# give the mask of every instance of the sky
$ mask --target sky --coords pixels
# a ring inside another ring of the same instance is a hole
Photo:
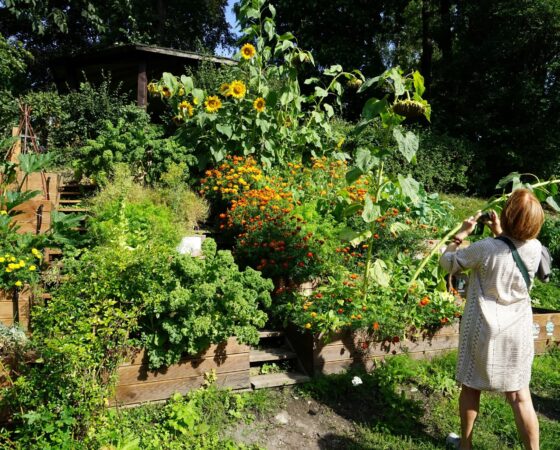
[[[237,27],[235,14],[233,11],[233,6],[236,0],[228,0],[226,8],[226,19],[229,25],[230,29],[235,35],[239,34],[241,30]],[[235,51],[231,49],[225,49],[222,47],[218,46],[215,51],[216,55],[223,56],[231,57]]]

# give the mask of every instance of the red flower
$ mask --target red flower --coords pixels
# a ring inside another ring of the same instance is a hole
[[[312,258],[313,257],[313,253],[312,252],[308,252],[307,255],[308,258]]]
[[[378,322],[374,322],[373,327],[373,329],[377,331],[379,328],[379,324]]]
[[[344,310],[341,308],[339,308],[337,312],[339,313],[337,314],[343,314]]]

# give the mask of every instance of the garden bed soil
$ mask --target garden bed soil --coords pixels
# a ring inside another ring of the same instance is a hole
[[[28,330],[30,325],[31,292],[29,288],[25,288],[14,294],[0,289],[0,323],[10,326],[17,322],[21,325],[23,329]]]
[[[186,357],[176,364],[154,371],[149,370],[145,353],[141,351],[120,366],[117,371],[118,378],[113,405],[134,405],[146,402],[170,399],[174,393],[178,392],[184,394],[205,384],[205,374],[215,371],[217,385],[235,390],[250,388],[249,373],[250,363],[249,358],[250,346],[238,343],[234,337],[223,343],[210,346],[206,351],[191,357]]]
[[[429,359],[435,356],[457,348],[459,337],[459,323],[453,323],[442,328],[434,333],[426,333],[410,339],[379,342],[373,341],[371,335],[366,330],[346,331],[333,335],[327,342],[318,335],[301,331],[293,327],[288,330],[288,339],[296,352],[308,375],[313,376],[324,374],[340,373],[348,369],[353,368],[369,371],[374,368],[376,360],[381,360],[388,356],[407,352],[412,358]],[[560,313],[551,311],[535,310],[533,315],[534,325],[535,353],[542,354],[552,345],[556,345],[560,340]]]

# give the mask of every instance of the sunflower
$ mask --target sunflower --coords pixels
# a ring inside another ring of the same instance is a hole
[[[154,83],[150,83],[147,85],[147,89],[149,93],[153,95],[154,94],[158,92],[158,86]]]
[[[244,45],[243,45],[241,49],[241,55],[244,59],[248,60],[253,58],[254,57],[256,53],[256,49],[255,48],[252,44],[248,43]]]
[[[230,85],[229,90],[229,94],[234,97],[238,99],[240,99],[244,97],[246,93],[246,88],[245,84],[241,81],[237,80],[234,80]]]
[[[222,106],[222,104],[220,100],[217,96],[208,96],[204,103],[207,112],[212,113],[217,112]]]
[[[170,97],[172,93],[171,94],[171,90],[167,86],[163,86],[161,89],[161,91],[164,97]]]
[[[259,97],[253,102],[253,106],[256,111],[260,113],[264,111],[265,109],[266,103],[264,98],[260,97]]]
[[[225,97],[227,97],[231,95],[230,90],[230,84],[226,83],[224,83],[220,86],[219,90],[221,95],[222,95]]]
[[[192,104],[190,102],[186,101],[182,101],[179,105],[179,110],[182,112],[187,112],[185,113],[189,116],[187,117],[192,117],[194,113],[194,109]]]

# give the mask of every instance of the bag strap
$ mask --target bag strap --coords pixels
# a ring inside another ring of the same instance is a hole
[[[504,236],[499,236],[495,238],[507,244],[511,251],[513,256],[513,258],[523,277],[526,284],[528,290],[530,289],[531,283],[530,277],[528,271],[515,246],[510,239]]]

